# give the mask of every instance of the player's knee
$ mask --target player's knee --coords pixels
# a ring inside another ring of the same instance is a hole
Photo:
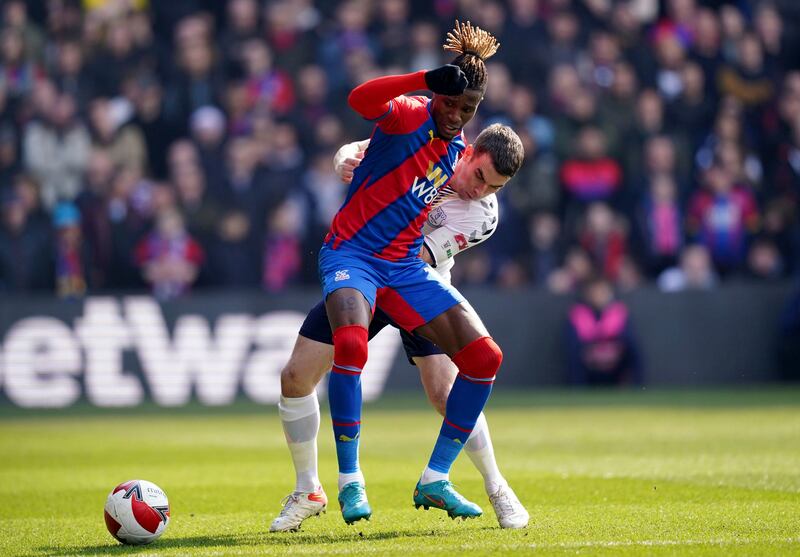
[[[503,357],[502,351],[492,338],[488,337],[482,337],[470,343],[456,354],[453,359],[460,372],[477,379],[485,380],[494,378],[501,365]]]
[[[336,329],[333,334],[334,348],[334,364],[337,366],[346,366],[346,368],[356,368],[360,371],[367,362],[368,354],[368,330],[364,327],[360,325],[348,325]]]
[[[316,386],[316,378],[312,376],[313,374],[296,366],[291,361],[282,369],[280,378],[281,382],[281,394],[285,397],[296,397],[305,396],[311,393]]]
[[[446,407],[450,389],[448,388],[438,388],[429,393],[429,399],[432,405],[439,414],[443,416],[446,414]]]

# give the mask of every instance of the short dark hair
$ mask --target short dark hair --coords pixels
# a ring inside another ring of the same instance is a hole
[[[503,176],[513,177],[521,167],[524,159],[524,149],[521,139],[509,126],[498,124],[492,124],[480,132],[473,144],[474,149],[476,153],[489,153],[496,171]]]

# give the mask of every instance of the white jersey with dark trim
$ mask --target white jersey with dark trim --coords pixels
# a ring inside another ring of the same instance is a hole
[[[448,283],[451,279],[451,270],[454,264],[454,255],[481,243],[490,237],[496,229],[499,219],[498,202],[495,194],[491,194],[482,199],[473,201],[457,199],[448,201],[430,212],[423,227],[424,241],[424,249],[428,250],[434,262],[433,266]]]

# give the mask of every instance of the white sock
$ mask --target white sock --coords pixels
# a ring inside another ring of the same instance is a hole
[[[449,480],[449,474],[436,471],[426,466],[422,474],[420,481],[420,485],[426,485],[435,482],[443,480]]]
[[[487,494],[492,494],[496,492],[498,488],[506,482],[499,470],[495,457],[492,443],[485,415],[481,413],[472,432],[465,444],[464,449],[472,462],[481,474],[483,478]]]
[[[362,484],[360,485],[365,485],[365,480],[362,472],[360,470],[350,473],[339,473],[338,480],[338,487],[340,492],[344,486],[350,483],[356,482]]]
[[[317,445],[316,441],[319,429],[320,419],[319,405],[316,392],[304,397],[291,398],[280,397],[278,407],[288,447],[290,451],[296,474],[296,480],[295,491],[306,492],[315,492],[320,485],[317,466]]]

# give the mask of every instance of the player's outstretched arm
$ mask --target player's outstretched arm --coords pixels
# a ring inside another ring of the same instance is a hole
[[[462,71],[458,66],[448,64],[430,71],[422,70],[414,73],[381,77],[370,80],[353,89],[348,98],[348,103],[351,108],[366,118],[372,120],[379,118],[388,113],[391,108],[391,100],[408,92],[427,89],[435,93],[449,96],[462,95],[468,84],[468,80]]]

